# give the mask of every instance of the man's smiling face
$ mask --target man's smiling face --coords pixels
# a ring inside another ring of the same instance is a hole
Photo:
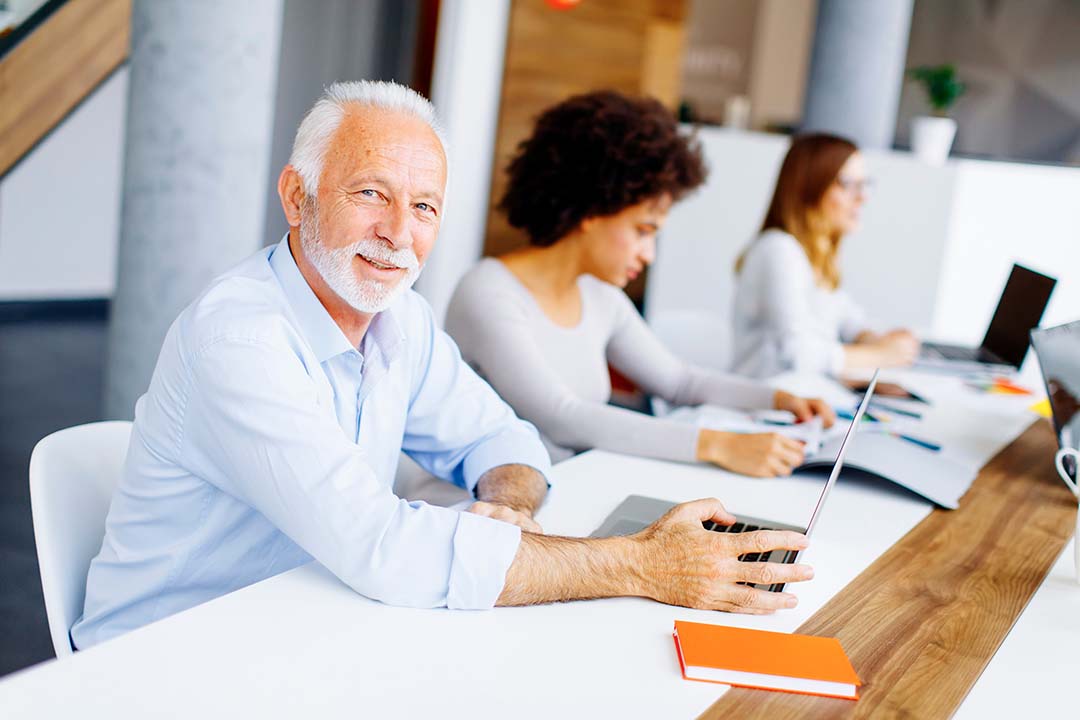
[[[354,309],[368,314],[383,311],[398,294],[412,285],[434,244],[441,221],[446,175],[446,159],[439,139],[423,120],[398,112],[358,106],[349,108],[328,147],[318,185],[317,198],[305,197],[301,211],[300,236],[303,251],[329,287]]]

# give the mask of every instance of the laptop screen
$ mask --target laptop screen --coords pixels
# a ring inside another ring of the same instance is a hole
[[[1080,449],[1080,321],[1052,328],[1034,330],[1031,334],[1032,343],[1039,361],[1051,406],[1053,422],[1060,446]],[[1077,480],[1077,467],[1072,458],[1066,458],[1065,466],[1073,480]]]
[[[981,347],[992,352],[1011,365],[1019,369],[1027,352],[1029,332],[1038,326],[1057,280],[1019,265],[1014,264],[1008,280],[982,343]]]

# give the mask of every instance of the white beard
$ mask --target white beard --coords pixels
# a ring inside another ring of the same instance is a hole
[[[326,247],[321,241],[315,201],[305,201],[301,209],[300,240],[304,253],[330,288],[354,309],[365,314],[375,314],[386,310],[403,292],[412,287],[419,275],[421,269],[415,253],[410,249],[391,249],[386,243],[371,239],[362,239],[344,247],[333,249]],[[405,268],[405,274],[396,282],[385,283],[380,281],[359,279],[353,266],[354,260],[358,254],[380,263]]]

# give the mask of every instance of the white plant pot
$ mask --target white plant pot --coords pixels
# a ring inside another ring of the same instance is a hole
[[[919,116],[912,119],[911,134],[911,145],[913,153],[921,160],[930,164],[937,165],[944,164],[949,154],[957,129],[957,124],[952,118],[932,116]]]

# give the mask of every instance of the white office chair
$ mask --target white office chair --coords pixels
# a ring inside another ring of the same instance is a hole
[[[33,450],[29,471],[30,494],[39,568],[50,633],[57,657],[61,658],[73,654],[68,631],[82,612],[85,596],[85,585],[90,562],[100,549],[105,530],[105,522],[113,493],[121,474],[129,442],[132,423],[125,421],[91,423],[60,430],[42,439]]]

